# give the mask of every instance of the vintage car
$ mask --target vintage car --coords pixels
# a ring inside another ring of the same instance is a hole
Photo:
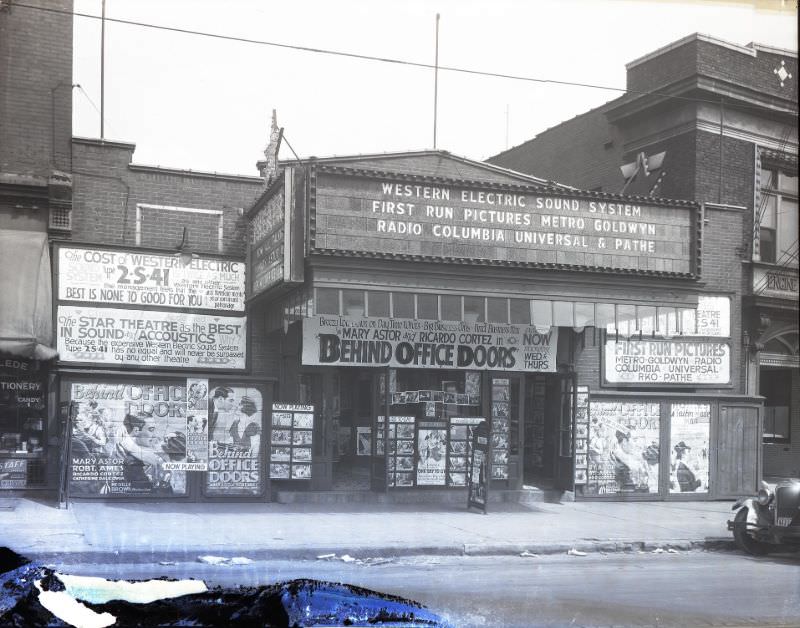
[[[764,555],[771,551],[800,551],[800,479],[789,479],[773,484],[761,481],[762,486],[756,497],[740,498],[731,509],[737,511],[733,521],[728,521],[728,529],[732,531],[737,547],[752,555]]]

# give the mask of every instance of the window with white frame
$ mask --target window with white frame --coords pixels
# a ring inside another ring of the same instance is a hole
[[[757,209],[757,215],[759,228],[758,235],[760,246],[760,261],[794,267],[798,267],[798,174],[796,168],[764,164],[761,169],[760,184],[760,205]]]

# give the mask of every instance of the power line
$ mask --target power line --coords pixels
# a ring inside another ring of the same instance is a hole
[[[170,26],[159,25],[143,22],[118,18],[111,18],[106,16],[104,21],[150,29],[256,45],[268,46],[305,52],[399,65],[435,70],[437,66],[433,64],[357,53],[255,39]],[[444,66],[439,65],[438,69],[463,74],[529,82],[590,88],[643,96],[654,96],[690,102],[719,105],[721,101],[710,99],[701,99],[653,91],[633,90],[623,88],[592,84],[477,70],[452,66]],[[12,6],[46,12],[98,20],[102,20],[102,16],[48,7],[34,6],[15,2]],[[742,110],[760,110],[762,107],[733,104],[730,108]],[[786,112],[796,114],[797,110],[792,108]]]

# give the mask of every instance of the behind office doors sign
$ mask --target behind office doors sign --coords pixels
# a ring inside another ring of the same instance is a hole
[[[303,321],[303,345],[302,364],[307,365],[373,366],[483,370],[555,372],[558,329],[553,327],[547,333],[538,333],[532,326],[524,325],[402,319],[350,317],[331,315],[317,315]]]

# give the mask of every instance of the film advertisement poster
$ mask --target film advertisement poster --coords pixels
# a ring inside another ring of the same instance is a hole
[[[604,350],[604,375],[607,383],[623,383],[645,385],[661,384],[706,385],[727,384],[730,380],[730,344],[726,342],[691,340],[619,340],[607,339]]]
[[[207,470],[208,456],[208,379],[187,378],[187,424],[186,437],[187,455],[197,463],[203,465],[202,471]]]
[[[203,466],[187,456],[186,388],[184,384],[162,384],[93,382],[70,384],[70,399],[75,404],[71,430],[70,491],[75,496],[165,496],[186,494],[186,471]]]
[[[290,464],[274,463],[270,463],[270,477],[276,479],[290,479]]]
[[[26,488],[27,483],[28,461],[22,458],[9,458],[7,459],[0,459],[0,489],[5,489],[9,490]]]
[[[58,298],[62,301],[81,301],[100,302],[112,305],[150,305],[169,308],[220,310],[235,312],[244,312],[245,266],[244,262],[203,257],[197,257],[184,264],[178,256],[130,251],[76,248],[63,246],[58,251]]]
[[[447,436],[447,431],[443,429],[419,429],[418,434],[418,448],[417,485],[445,485]]]
[[[488,479],[487,460],[487,452],[485,447],[475,447],[471,458],[470,467],[468,474],[468,505],[485,509]]]
[[[371,449],[372,431],[370,427],[357,427],[357,455],[362,456],[367,456],[371,455]]]
[[[303,340],[302,365],[385,366],[397,367],[542,372],[554,372],[558,330],[555,326],[542,335],[532,326],[525,325],[432,321],[406,319],[350,317],[330,315],[318,315],[303,320]]]
[[[672,404],[670,415],[670,493],[707,493],[709,489],[709,451],[711,408],[709,404]]]
[[[263,486],[261,451],[261,441],[263,426],[263,396],[256,387],[211,380],[209,387],[209,457],[205,491],[206,495],[260,495]]]
[[[93,363],[117,367],[126,365],[215,369],[244,369],[246,365],[246,318],[167,312],[67,306],[58,306],[57,327],[57,342],[60,359],[65,362]]]
[[[659,477],[659,447],[660,409],[658,403],[612,401],[607,403],[598,401],[591,404],[588,446],[588,475],[585,493],[596,495],[624,493],[658,493]]]

